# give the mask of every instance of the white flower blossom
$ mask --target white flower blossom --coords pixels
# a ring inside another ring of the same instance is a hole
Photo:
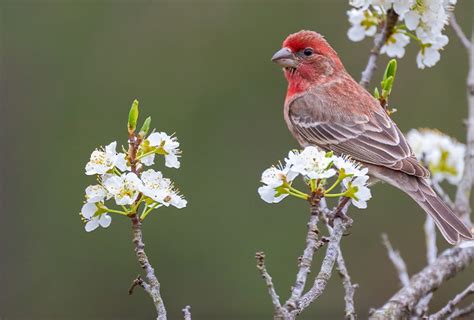
[[[147,139],[151,147],[155,147],[159,148],[159,152],[163,153],[165,157],[165,166],[172,168],[179,168],[180,164],[179,159],[181,151],[179,149],[179,143],[176,137],[170,136],[163,132],[153,132]],[[147,163],[152,163],[154,158],[155,157],[150,157]]]
[[[288,159],[286,159],[287,164],[291,165],[291,170],[304,176],[310,179],[324,179],[332,177],[336,174],[336,170],[330,167],[335,157],[329,156],[326,152],[319,150],[316,147],[310,146],[304,149],[301,153],[294,153],[290,152]]]
[[[91,232],[100,226],[106,229],[111,223],[111,217],[107,213],[97,214],[98,208],[95,203],[87,203],[83,205],[81,210],[81,214],[87,221],[85,225],[85,229],[87,232]]]
[[[108,194],[106,189],[103,186],[99,185],[91,185],[86,188],[85,193],[86,191],[86,198],[88,203],[94,203],[102,201],[106,198]]]
[[[440,35],[433,40],[427,47],[423,48],[420,51],[417,56],[417,64],[420,69],[422,69],[426,66],[427,67],[431,67],[435,65],[440,59],[440,55],[439,51],[449,42],[448,37],[444,36],[445,35]]]
[[[376,34],[377,28],[377,18],[369,11],[365,11],[362,9],[352,9],[347,12],[349,19],[349,21],[352,25],[347,34],[350,40],[356,42],[363,40],[367,36],[372,36]]]
[[[182,208],[187,205],[187,201],[173,189],[173,186],[170,179],[164,178],[161,172],[158,172],[150,169],[142,173],[141,177],[143,185],[142,190],[143,194],[149,197],[155,201],[163,205],[167,206],[172,205],[178,208]]]
[[[443,33],[444,29],[448,22],[449,18],[449,12],[457,2],[456,0],[352,0],[348,3],[354,8],[347,12],[351,26],[348,32],[349,39],[353,41],[360,41],[367,36],[374,36],[376,32],[376,28],[385,17],[387,10],[391,8],[398,14],[398,23],[394,28],[394,34],[390,37],[382,48],[380,53],[384,53],[391,57],[395,57],[402,58],[405,53],[405,48],[411,40],[408,35],[417,40],[421,48],[416,58],[418,68],[433,67],[440,59],[440,50],[448,43],[448,39]]]
[[[371,199],[371,190],[367,187],[369,176],[365,175],[366,176],[359,176],[354,179],[349,181],[343,180],[344,187],[349,190],[352,204],[358,208],[363,209],[367,208],[367,201]]]
[[[288,194],[286,193],[282,194],[276,189],[280,187],[286,183],[291,183],[295,179],[298,174],[295,172],[290,170],[290,166],[288,164],[285,166],[280,165],[277,167],[273,166],[265,170],[262,174],[261,178],[261,182],[265,184],[258,189],[258,192],[263,200],[269,203],[277,203],[284,199]],[[289,154],[293,155],[292,150]]]
[[[445,180],[452,184],[457,184],[461,180],[464,168],[465,145],[446,135],[438,131],[427,129],[419,129],[421,130],[411,129],[407,135],[407,139],[415,154],[422,163],[428,167],[432,175],[432,179],[438,182]]]
[[[410,38],[406,35],[402,33],[398,32],[396,32],[390,36],[386,43],[381,49],[381,53],[385,53],[390,57],[396,57],[401,58],[404,56],[405,52],[405,48],[410,41]]]
[[[115,201],[117,205],[129,205],[134,203],[137,198],[139,193],[143,186],[141,181],[135,173],[130,172],[119,176],[112,175],[104,179],[103,183],[105,187],[110,194],[114,196]]]
[[[85,169],[86,171],[86,175],[104,174],[108,171],[114,167],[117,161],[118,157],[116,150],[117,143],[114,141],[105,147],[105,150],[99,150],[97,149],[93,151],[90,157],[90,161],[86,165]]]

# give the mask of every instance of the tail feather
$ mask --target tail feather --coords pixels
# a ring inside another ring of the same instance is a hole
[[[474,240],[472,232],[448,206],[444,203],[430,186],[427,179],[410,175],[403,172],[391,170],[380,166],[367,165],[370,171],[373,176],[394,186],[403,191],[416,201],[424,210],[428,214],[432,217],[438,228],[448,242],[452,244],[458,243],[461,237],[469,240]]]
[[[419,187],[417,195],[410,195],[433,219],[436,224],[443,235],[449,243],[454,244],[459,243],[459,237],[461,237],[472,241],[473,236],[471,231],[447,205],[437,195],[428,184],[426,180],[422,178],[417,178]]]

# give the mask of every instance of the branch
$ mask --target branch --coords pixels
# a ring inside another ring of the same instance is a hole
[[[152,299],[156,309],[158,315],[156,320],[167,320],[166,311],[160,292],[160,284],[156,276],[153,268],[150,263],[148,258],[144,250],[145,245],[143,241],[143,237],[141,227],[141,223],[139,218],[136,213],[132,218],[133,242],[135,246],[135,252],[139,263],[142,269],[145,271],[147,282],[143,282],[143,284],[147,284],[149,287],[148,291],[145,286],[142,286]]]
[[[135,248],[134,250],[140,266],[145,272],[147,282],[145,281],[139,276],[135,279],[130,288],[129,294],[133,293],[133,290],[136,285],[140,285],[148,294],[152,299],[157,312],[157,320],[167,320],[166,310],[160,292],[160,284],[145,252],[145,245],[143,241],[142,226],[139,216],[136,212],[130,215],[132,225],[133,241]],[[138,173],[136,156],[141,140],[133,131],[129,131],[129,142],[128,159],[131,165],[131,171],[136,174]],[[136,206],[140,202],[141,195],[140,194],[135,202]]]
[[[432,218],[427,214],[424,226],[425,236],[426,240],[427,254],[427,260],[428,264],[433,263],[436,259],[438,252],[436,241],[436,230],[434,222]],[[433,293],[429,293],[420,300],[413,313],[413,315],[420,318],[427,314],[428,306],[432,298]]]
[[[454,307],[457,305],[464,299],[469,295],[474,293],[474,283],[471,284],[471,285],[467,287],[464,291],[455,296],[452,300],[448,302],[448,304],[439,311],[433,315],[429,316],[429,320],[439,320],[446,319],[446,317],[450,315],[455,311]]]
[[[467,51],[471,51],[471,44],[469,40],[458,23],[456,18],[454,12],[451,12],[449,22],[453,30],[460,41]]]
[[[388,255],[395,268],[397,271],[402,286],[406,286],[409,285],[409,281],[410,281],[405,262],[404,261],[399,252],[394,250],[386,234],[382,234],[382,241],[388,252]]]
[[[350,320],[355,320],[357,317],[355,309],[354,301],[355,289],[359,286],[356,284],[352,284],[350,276],[347,269],[345,265],[345,261],[343,257],[341,247],[339,249],[337,260],[337,269],[342,279],[343,285],[345,292],[344,301],[345,299],[345,319]]]
[[[319,231],[317,225],[321,213],[320,206],[320,198],[311,204],[310,213],[311,211],[310,219],[308,223],[308,231],[306,239],[306,245],[303,254],[300,258],[299,268],[294,286],[291,291],[291,295],[284,307],[291,310],[296,308],[296,301],[302,296],[306,283],[308,274],[309,274],[313,258],[314,252],[324,245],[324,240],[318,240]]]
[[[309,291],[298,300],[297,308],[290,313],[294,316],[300,314],[305,309],[321,295],[325,289],[328,282],[332,274],[332,271],[339,252],[340,241],[344,233],[349,226],[350,220],[344,221],[340,218],[336,218],[334,221],[334,226],[333,231],[330,237],[326,253],[322,263],[320,271],[316,277],[313,285]]]
[[[447,280],[453,277],[462,271],[474,262],[474,247],[466,248],[461,248],[456,247],[445,250],[432,264],[427,266],[417,274],[411,278],[409,284],[401,289],[384,305],[373,312],[370,318],[374,320],[379,319],[396,319],[408,317],[419,301],[423,297],[437,289]]]
[[[469,57],[469,71],[467,79],[467,90],[468,110],[467,131],[466,149],[464,173],[458,187],[455,200],[455,210],[467,225],[472,225],[470,218],[471,209],[470,206],[470,197],[474,175],[474,93],[474,33],[473,31],[471,41],[466,49]],[[453,14],[451,17],[451,24],[460,40],[467,39],[462,31],[457,24]]]
[[[279,296],[277,294],[273,284],[272,279],[270,275],[267,271],[265,264],[265,256],[264,252],[257,252],[255,256],[255,257],[257,261],[257,268],[260,272],[261,275],[265,282],[274,307],[276,312],[277,312],[282,308],[279,300]]]
[[[189,305],[187,306],[186,307],[182,309],[182,313],[183,313],[184,320],[190,320],[192,319],[191,314],[191,310],[190,312],[191,307]]]
[[[362,76],[360,81],[360,85],[367,89],[374,72],[375,72],[377,65],[377,61],[380,51],[382,47],[393,33],[393,30],[398,20],[398,14],[392,9],[387,10],[387,16],[384,24],[381,31],[375,36],[374,41],[374,45],[371,51],[368,62],[365,69],[362,73]]]
[[[472,303],[466,307],[461,309],[455,309],[451,316],[446,319],[451,320],[452,320],[468,316],[469,315],[474,314],[474,302]]]

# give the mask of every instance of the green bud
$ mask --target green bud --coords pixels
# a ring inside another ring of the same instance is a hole
[[[151,121],[151,117],[147,117],[142,126],[139,132],[140,137],[144,138],[148,133],[150,128]]]
[[[395,77],[397,69],[397,60],[393,59],[391,59],[387,65],[383,78],[384,80],[389,78],[390,77],[396,78]]]
[[[128,128],[129,132],[133,132],[135,131],[139,113],[139,101],[136,99],[135,99],[132,104],[131,108],[130,109],[128,120]]]
[[[394,78],[393,76],[389,76],[388,78],[383,81],[382,82],[382,97],[386,98],[390,95],[392,88],[394,80]]]
[[[380,96],[377,86],[374,90],[374,96],[377,100],[378,98],[379,100]]]

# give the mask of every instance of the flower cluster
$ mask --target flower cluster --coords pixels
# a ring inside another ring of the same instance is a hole
[[[289,195],[308,200],[310,195],[295,188],[293,185],[295,178],[301,175],[305,183],[311,192],[318,190],[323,193],[324,197],[338,197],[342,196],[351,198],[354,205],[359,208],[367,208],[367,202],[371,197],[371,193],[368,187],[368,169],[361,166],[347,157],[339,157],[330,152],[327,153],[314,147],[310,146],[301,151],[290,151],[287,158],[277,166],[273,166],[265,170],[262,174],[261,181],[264,185],[259,188],[258,192],[263,200],[268,203],[277,203]],[[343,192],[332,194],[331,191],[335,189],[341,183],[343,187]],[[336,179],[334,183],[326,188],[329,179],[334,178]]]
[[[85,175],[97,175],[97,184],[88,186],[85,191],[86,200],[81,211],[81,216],[86,223],[84,228],[88,232],[93,231],[100,226],[105,228],[109,226],[111,222],[110,213],[128,216],[136,215],[139,209],[143,207],[140,216],[141,221],[153,210],[162,206],[173,206],[177,208],[182,208],[186,206],[187,202],[177,191],[170,179],[164,178],[161,172],[145,168],[154,164],[155,155],[163,155],[165,159],[165,166],[172,168],[179,168],[180,164],[179,159],[180,155],[179,144],[176,138],[163,132],[154,132],[147,136],[149,125],[151,120],[149,117],[138,135],[134,133],[135,128],[129,131],[129,148],[127,152],[123,146],[124,152],[116,152],[117,145],[115,141],[103,148],[99,148],[93,151],[88,162],[85,167]],[[110,199],[118,208],[111,208],[105,204]],[[134,106],[138,107],[138,101],[134,101]]]
[[[442,34],[444,27],[448,23],[449,13],[458,0],[350,0],[349,3],[353,8],[347,12],[351,27],[348,31],[348,35],[349,39],[355,42],[363,40],[366,36],[374,36],[378,27],[382,25],[386,17],[387,10],[392,9],[399,15],[398,19],[399,23],[394,27],[394,31],[380,51],[391,57],[395,57],[402,58],[405,53],[405,48],[412,38],[419,44],[420,48],[416,61],[419,68],[432,67],[440,60],[440,55],[439,51],[448,43],[448,37]]]
[[[446,135],[436,130],[426,129],[411,129],[407,135],[407,139],[417,157],[430,171],[432,175],[432,179],[437,182],[441,182],[445,180],[454,185],[458,183],[461,179],[464,169],[465,145]]]

